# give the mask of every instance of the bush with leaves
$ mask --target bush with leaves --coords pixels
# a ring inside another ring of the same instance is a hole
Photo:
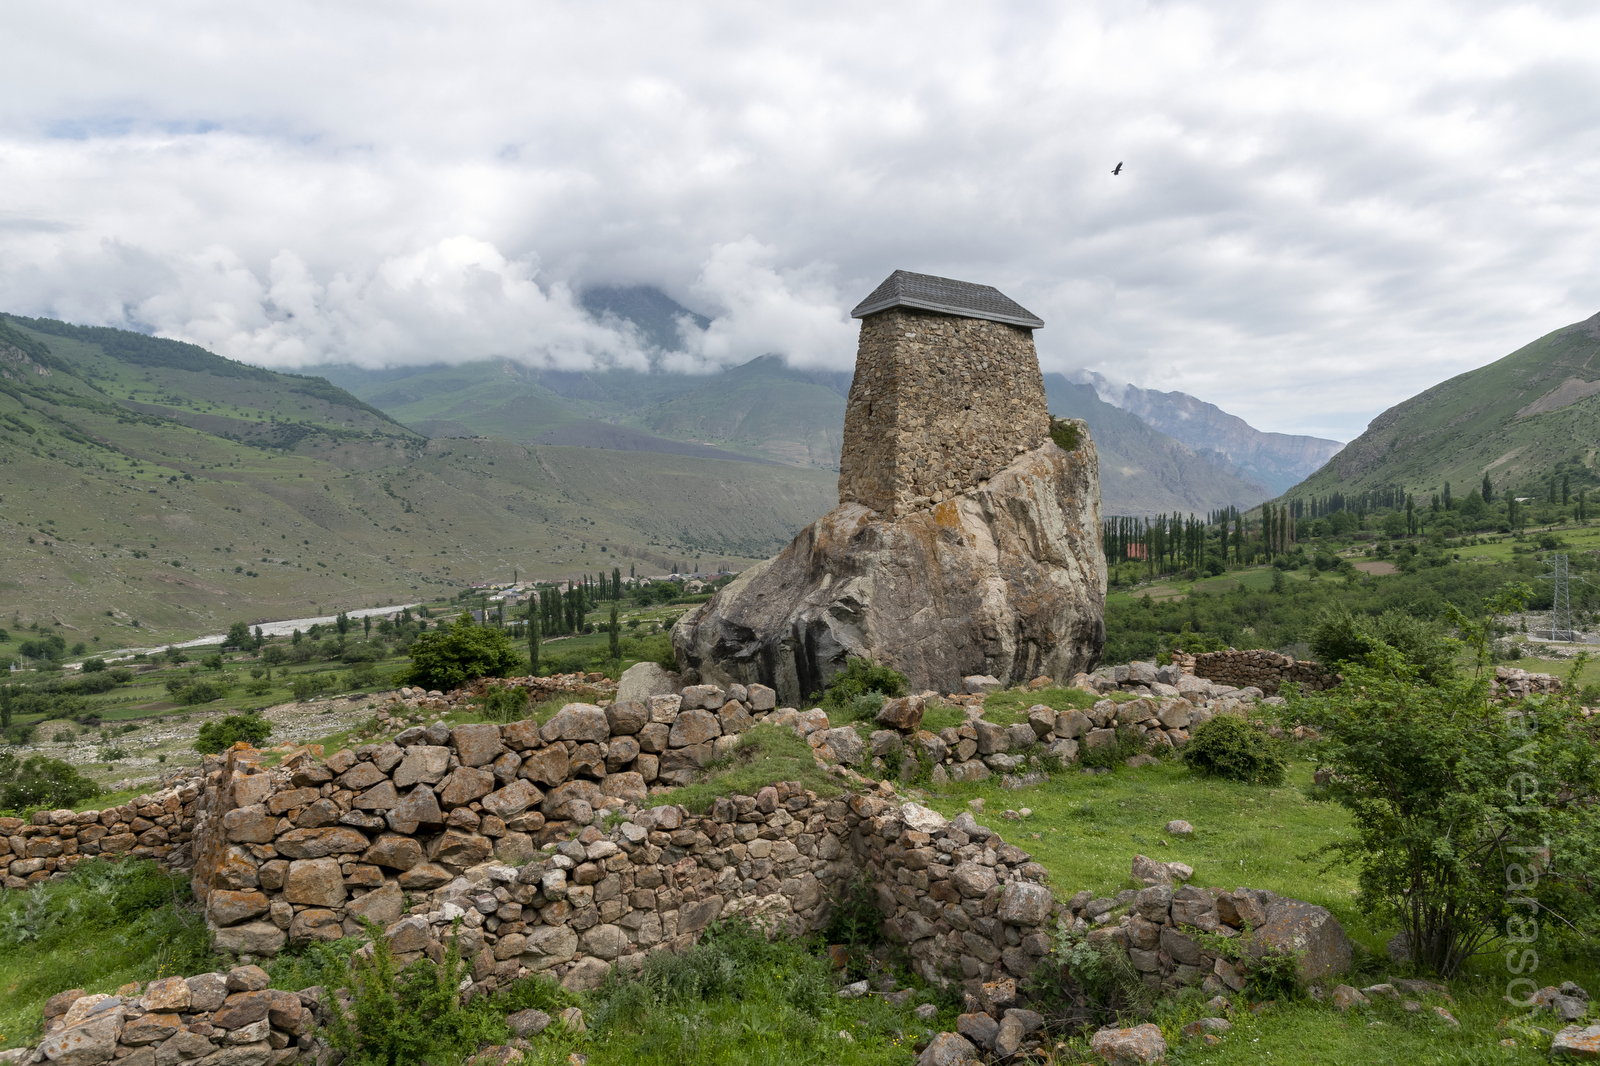
[[[1428,684],[1441,684],[1453,676],[1460,643],[1445,635],[1440,624],[1392,608],[1375,617],[1354,614],[1341,604],[1324,610],[1315,623],[1309,642],[1312,653],[1320,663],[1336,668],[1347,662],[1371,665],[1373,654],[1381,644],[1398,651]]]
[[[1043,958],[1021,986],[1029,997],[1029,1006],[1043,1014],[1050,1031],[1068,1033],[1095,1028],[1128,1012],[1144,1008],[1154,996],[1129,961],[1128,956],[1119,949],[1103,952],[1090,945],[1086,938],[1072,933],[1068,921],[1058,921],[1051,953]]]
[[[1219,715],[1196,727],[1182,753],[1183,761],[1192,769],[1204,775],[1253,784],[1277,785],[1282,783],[1288,766],[1281,742],[1269,736],[1263,728],[1231,715]]]
[[[1291,698],[1290,711],[1322,732],[1319,754],[1331,774],[1325,792],[1352,813],[1355,835],[1326,849],[1334,859],[1357,867],[1360,906],[1398,924],[1410,942],[1414,963],[1449,978],[1470,958],[1510,942],[1524,942],[1530,930],[1571,928],[1592,935],[1597,924],[1592,886],[1600,880],[1600,811],[1587,800],[1600,792],[1600,762],[1593,733],[1580,708],[1563,698],[1531,697],[1507,706],[1490,702],[1492,618],[1520,609],[1530,589],[1507,588],[1475,619],[1456,613],[1455,623],[1474,653],[1476,672],[1433,685],[1423,683],[1418,668],[1392,647],[1380,646],[1346,670],[1346,683],[1334,690]]]
[[[529,705],[528,690],[519,686],[509,685],[493,685],[488,687],[482,696],[476,701],[479,711],[486,717],[493,721],[508,722],[518,721],[527,716]]]
[[[464,1004],[459,990],[464,980],[470,984],[469,967],[460,959],[455,937],[449,938],[442,962],[437,964],[423,957],[400,970],[381,928],[368,922],[372,953],[351,955],[352,966],[344,971],[342,986],[352,996],[348,1015],[335,995],[326,998],[331,1020],[327,1030],[330,1042],[352,1066],[410,1066],[421,1063],[455,1063],[463,1061],[480,1043],[497,1042],[506,1036],[505,1024],[483,997]]]
[[[67,762],[42,756],[33,756],[25,759],[13,752],[2,752],[0,756],[0,809],[18,811],[30,808],[69,808],[82,801],[100,794],[99,786],[81,775]]]
[[[410,647],[411,665],[396,681],[400,683],[447,691],[482,677],[507,677],[523,666],[524,662],[506,632],[497,628],[475,624],[470,616],[464,613],[446,630],[420,634]]]
[[[887,698],[904,697],[908,690],[906,676],[888,667],[877,665],[865,658],[852,657],[847,660],[846,669],[829,683],[822,704],[828,711],[841,710],[852,704],[856,699],[869,693],[877,693]]]
[[[221,720],[202,724],[193,747],[198,752],[210,754],[224,751],[239,741],[243,740],[255,745],[269,736],[271,732],[271,724],[265,719],[255,715],[229,715]]]
[[[1079,764],[1086,768],[1116,769],[1124,765],[1126,760],[1149,750],[1150,742],[1140,734],[1136,726],[1127,723],[1116,730],[1114,744],[1094,747],[1082,744],[1079,750]]]

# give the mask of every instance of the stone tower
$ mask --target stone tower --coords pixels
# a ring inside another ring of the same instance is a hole
[[[1049,438],[1049,413],[1032,334],[1044,322],[993,287],[897,270],[851,312],[862,321],[854,376],[848,400],[842,446],[839,489],[840,503],[856,503],[893,518],[913,513],[980,486],[1020,454],[1040,446]]]

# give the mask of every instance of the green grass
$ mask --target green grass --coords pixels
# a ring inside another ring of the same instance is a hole
[[[1088,710],[1101,698],[1079,689],[1052,686],[1035,691],[1014,689],[991,694],[985,698],[983,718],[1001,725],[1027,722],[1027,712],[1031,707],[1042,704],[1060,712],[1072,709]]]
[[[997,780],[951,787],[929,803],[949,817],[969,809],[968,800],[984,798],[987,812],[979,820],[1028,850],[1051,871],[1052,889],[1064,899],[1084,888],[1106,897],[1134,884],[1130,878],[1130,860],[1138,852],[1163,861],[1183,861],[1194,868],[1196,885],[1264,888],[1326,906],[1377,949],[1392,931],[1365,928],[1366,920],[1353,910],[1355,882],[1350,870],[1321,871],[1319,862],[1301,857],[1349,834],[1349,817],[1341,807],[1305,798],[1314,764],[1301,757],[1292,763],[1287,784],[1273,789],[1196,776],[1174,759],[1155,766],[1092,776],[1070,769],[1039,786],[1015,791],[1000,790]],[[1164,833],[1167,821],[1188,820],[1196,829],[1188,841]],[[999,812],[1025,806],[1033,812],[1024,822],[1008,822]]]
[[[36,1040],[43,1002],[56,993],[76,986],[89,993],[112,992],[123,983],[203,972],[214,967],[203,915],[191,904],[187,876],[166,874],[155,863],[131,859],[117,863],[86,861],[65,881],[47,883],[28,892],[0,892],[0,1047],[23,1046]]]
[[[672,791],[671,801],[701,813],[718,797],[737,794],[752,795],[765,785],[784,780],[798,781],[820,795],[834,795],[841,791],[835,779],[818,768],[810,745],[792,730],[762,723],[741,734],[739,746],[730,757],[709,767],[705,780]]]

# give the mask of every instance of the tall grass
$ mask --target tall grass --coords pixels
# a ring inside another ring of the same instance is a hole
[[[37,1036],[44,1001],[57,992],[76,987],[89,992],[110,992],[123,983],[204,972],[221,963],[213,957],[204,917],[191,900],[187,877],[167,873],[154,862],[129,858],[116,862],[90,860],[80,863],[70,878],[0,895],[0,1046],[21,1046]]]

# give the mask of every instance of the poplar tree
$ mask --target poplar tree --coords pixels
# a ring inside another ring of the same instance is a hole
[[[1481,490],[1481,494],[1485,504],[1492,503],[1493,495],[1493,489],[1490,477],[1487,470],[1484,475]]]
[[[617,601],[613,600],[611,604],[608,629],[609,629],[609,648],[610,658],[620,663],[621,658],[620,641],[620,626]]]
[[[539,669],[540,648],[539,644],[540,632],[540,622],[536,612],[540,603],[536,597],[530,597],[527,613],[528,639],[530,666],[530,674],[538,675]]]

